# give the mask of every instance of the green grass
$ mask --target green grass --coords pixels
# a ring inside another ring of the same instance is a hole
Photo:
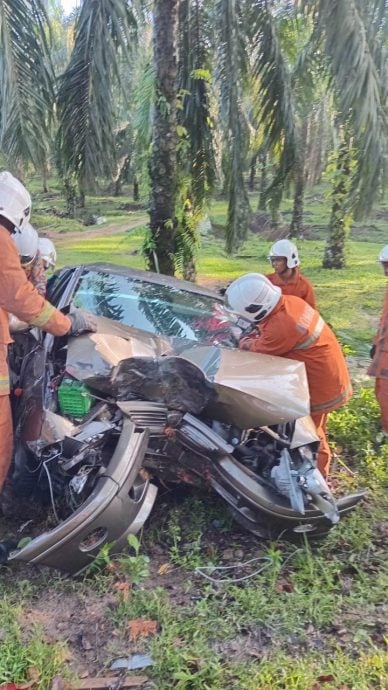
[[[388,238],[387,228],[388,206],[381,204],[368,221],[355,223],[347,247],[347,267],[342,270],[326,270],[321,267],[325,243],[325,229],[331,213],[324,185],[307,192],[305,207],[305,222],[310,228],[311,239],[300,240],[298,244],[302,263],[302,270],[315,286],[319,308],[325,319],[331,324],[343,343],[349,345],[360,355],[367,354],[381,306],[385,282],[376,259],[379,250]],[[102,226],[84,226],[79,219],[73,220],[46,213],[42,214],[41,209],[65,208],[58,185],[54,180],[48,196],[38,190],[39,179],[33,181],[36,189],[33,220],[39,229],[62,233],[57,245],[59,257],[58,266],[81,262],[109,261],[138,268],[146,268],[141,249],[146,229],[147,215],[145,210],[122,211],[120,207],[131,204],[130,196],[115,197],[89,196],[82,216],[101,215],[107,220]],[[219,226],[216,235],[203,236],[198,256],[198,281],[223,286],[245,272],[270,272],[271,268],[267,260],[272,241],[251,232],[243,247],[232,257],[225,255],[222,228],[226,221],[226,200],[215,200],[210,207],[210,218]],[[292,208],[292,200],[285,198],[282,206],[283,220],[287,225]],[[82,238],[81,234],[101,229],[102,235]],[[253,210],[257,205],[257,193],[249,195]],[[70,231],[80,232],[79,238],[65,236]],[[136,222],[139,226],[128,230]]]
[[[387,660],[383,627],[388,577],[385,544],[386,520],[384,488],[388,482],[388,447],[374,447],[380,414],[371,389],[360,388],[346,407],[330,415],[331,440],[355,476],[343,471],[341,481],[349,491],[367,487],[368,500],[333,529],[324,543],[266,544],[238,530],[222,502],[209,495],[190,494],[184,498],[166,495],[160,498],[133,554],[113,560],[108,552],[102,555],[99,566],[82,581],[63,581],[50,575],[20,574],[0,576],[3,598],[0,607],[0,682],[23,682],[36,674],[36,690],[49,690],[53,676],[70,672],[65,640],[48,644],[45,630],[23,615],[38,601],[57,596],[60,601],[76,594],[82,602],[110,595],[109,605],[104,609],[105,621],[113,630],[101,660],[101,676],[114,656],[127,656],[134,651],[151,653],[155,665],[146,671],[158,690],[381,690],[388,686]],[[347,267],[340,271],[323,271],[324,229],[330,211],[323,187],[307,193],[306,220],[310,227],[309,239],[298,242],[304,273],[314,282],[320,310],[344,343],[365,357],[381,308],[385,280],[375,258],[382,244],[388,242],[383,204],[368,222],[356,224],[347,248]],[[93,238],[81,235],[96,228],[49,213],[50,205],[63,210],[63,199],[42,194],[35,178],[32,190],[38,198],[34,220],[40,228],[52,223],[61,236],[57,243],[60,265],[81,262],[108,261],[143,269],[142,247],[145,212],[119,209],[129,198],[88,197],[85,214],[105,215],[109,231]],[[224,285],[243,273],[252,271],[269,272],[270,266],[266,258],[272,242],[253,233],[235,257],[226,257],[218,226],[216,235],[203,236],[198,258],[199,282]],[[236,565],[230,573],[250,575],[254,569],[238,564],[252,558],[265,558],[263,571],[241,582],[211,583],[199,575],[196,568]],[[128,644],[127,623],[136,618],[157,621],[157,635]],[[225,224],[226,203],[218,200],[212,204],[211,218],[219,227]],[[283,219],[288,222],[292,206],[290,198],[283,201]],[[127,582],[129,595],[125,597],[117,586]],[[160,563],[170,568],[165,576],[157,571]],[[125,233],[125,223],[143,224]],[[66,236],[70,230],[79,230],[80,237]],[[257,194],[250,197],[253,208],[257,203]],[[232,552],[232,558],[226,561],[226,551]]]
[[[112,234],[90,238],[70,239],[64,241],[58,248],[59,257],[58,266],[82,262],[89,263],[101,261],[109,262],[124,265],[128,265],[134,268],[145,268],[144,258],[141,253],[141,249],[145,227],[140,227],[123,233]]]
[[[44,632],[33,620],[28,624],[23,620],[25,616],[22,606],[18,605],[15,600],[4,597],[0,605],[1,638],[0,643],[0,683],[10,683],[21,684],[31,681],[31,685],[44,689],[51,687],[51,682],[54,676],[60,672],[67,675],[65,660],[67,655],[65,642],[54,644],[48,642],[45,638]]]
[[[343,342],[350,345],[360,354],[367,355],[381,308],[385,283],[380,266],[375,260],[381,245],[370,243],[348,241],[348,266],[340,271],[322,269],[321,264],[325,243],[319,240],[299,242],[303,273],[312,281],[316,290],[319,309],[324,317],[332,326]],[[257,235],[250,234],[249,238],[236,257],[225,256],[223,241],[210,237],[203,238],[198,258],[198,282],[211,283],[218,286],[225,285],[245,272],[260,272],[267,273],[271,271],[267,256],[272,242],[260,239]],[[145,229],[143,225],[129,232],[82,239],[64,239],[58,246],[59,266],[72,263],[106,261],[138,268],[146,268],[141,250]]]

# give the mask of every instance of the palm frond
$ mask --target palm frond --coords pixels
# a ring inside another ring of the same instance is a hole
[[[181,106],[178,110],[178,124],[183,128],[188,142],[188,151],[184,148],[178,158],[178,165],[191,179],[191,191],[192,203],[198,208],[202,206],[213,190],[216,177],[216,171],[213,141],[213,133],[214,125],[211,113],[210,94],[211,70],[209,46],[206,41],[207,28],[206,24],[207,20],[205,9],[202,0],[182,0],[180,4],[179,21],[179,46],[178,79],[179,87],[178,92],[181,99]]]
[[[137,148],[142,151],[148,151],[151,140],[152,116],[152,112],[155,95],[155,72],[154,65],[149,60],[149,56],[146,54],[144,61],[140,63],[139,77],[137,82],[134,86],[133,99],[134,104],[133,121],[133,125],[136,136]]]
[[[48,133],[53,101],[53,74],[49,54],[47,17],[45,9],[45,3],[41,0],[3,0],[0,4],[0,102],[1,106],[0,131],[0,145],[5,153],[16,161],[29,162],[38,167],[42,165],[46,157],[48,149]]]
[[[251,38],[254,51],[254,71],[259,81],[259,91],[257,95],[257,105],[259,117],[265,129],[270,146],[274,149],[280,150],[280,161],[278,170],[268,190],[268,197],[274,207],[278,206],[281,198],[283,185],[294,164],[296,144],[295,113],[291,81],[291,73],[286,60],[283,55],[277,24],[277,17],[271,10],[271,4],[266,0],[254,0],[250,8]]]
[[[388,149],[388,130],[387,97],[388,72],[386,47],[387,27],[387,14],[381,0],[337,0],[333,2],[329,0],[304,1],[304,4],[314,18],[329,64],[342,121],[347,121],[353,130],[355,147],[357,151],[357,166],[354,176],[353,195],[357,212],[369,211],[374,199],[381,189],[384,179]]]
[[[135,19],[130,3],[119,0],[84,0],[76,28],[74,47],[68,67],[61,78],[57,102],[59,119],[58,144],[60,167],[63,175],[75,174],[77,179],[87,185],[92,183],[98,175],[110,175],[114,164],[114,140],[115,118],[114,104],[112,96],[114,84],[120,81],[120,60],[128,58],[135,41]]]

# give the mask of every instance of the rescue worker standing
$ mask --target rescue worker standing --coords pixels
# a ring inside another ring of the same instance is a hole
[[[385,292],[385,296],[383,310],[380,320],[378,330],[371,351],[372,361],[368,369],[368,374],[375,377],[375,395],[380,407],[381,415],[381,428],[383,439],[388,440],[388,283]],[[388,277],[388,244],[381,251],[379,255],[378,260],[381,264],[385,276]]]
[[[301,274],[299,267],[300,263],[298,252],[296,245],[287,239],[282,239],[273,244],[269,253],[268,258],[275,272],[265,275],[272,284],[281,288],[282,294],[287,295],[293,295],[299,297],[307,302],[314,309],[316,309],[316,299],[313,287],[311,283],[305,276]]]
[[[84,331],[96,331],[96,320],[91,314],[78,310],[69,316],[64,315],[42,297],[28,280],[21,266],[18,252],[11,235],[16,231],[22,233],[29,221],[31,209],[31,198],[24,186],[9,172],[0,172],[0,244],[2,261],[0,267],[0,492],[4,484],[12,457],[13,438],[12,417],[9,397],[10,389],[7,355],[7,348],[11,340],[8,323],[8,313],[11,312],[19,318],[54,335],[78,334]]]
[[[331,460],[331,453],[326,436],[326,426],[328,413],[346,403],[352,394],[352,390],[346,363],[339,344],[334,334],[317,311],[299,297],[288,295],[282,295],[280,288],[274,285],[262,274],[246,274],[233,282],[226,290],[226,304],[229,309],[252,321],[254,325],[253,332],[240,340],[240,348],[265,354],[281,356],[305,363],[310,395],[311,415],[321,440],[317,460],[319,469],[324,477],[328,476]]]

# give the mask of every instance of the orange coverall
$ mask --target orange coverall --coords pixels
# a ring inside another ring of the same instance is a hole
[[[305,301],[314,309],[316,309],[316,299],[313,286],[309,280],[300,272],[299,268],[294,268],[292,278],[286,282],[275,272],[266,275],[266,278],[273,284],[281,288],[283,295],[291,295],[299,297]]]
[[[318,453],[318,467],[324,476],[328,475],[331,458],[331,453],[326,436],[327,413],[345,404],[352,394],[352,389],[346,363],[341,348],[334,334],[317,311],[300,298],[293,296],[282,296],[274,310],[259,323],[260,332],[242,339],[240,343],[240,348],[262,353],[281,356],[301,361],[305,363],[310,395],[311,414],[321,441]]]
[[[24,271],[21,266],[18,251],[7,229],[0,224],[0,244],[2,260],[0,270],[0,492],[6,478],[12,457],[13,438],[12,419],[9,397],[10,390],[7,357],[8,344],[13,341],[10,336],[8,324],[8,312],[12,313],[21,320],[38,327],[54,335],[64,335],[70,330],[71,320],[56,309],[40,295],[28,280]]]
[[[47,283],[47,278],[45,269],[43,261],[40,254],[39,249],[32,263],[26,267],[23,268],[29,281],[33,284],[36,289],[41,296],[45,297],[46,293]]]
[[[385,297],[383,310],[378,329],[374,342],[376,348],[373,359],[368,369],[368,375],[376,377],[375,386],[375,392],[381,411],[381,422],[382,430],[388,434],[388,285],[385,292]]]

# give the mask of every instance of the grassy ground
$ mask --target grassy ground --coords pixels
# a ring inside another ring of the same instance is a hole
[[[105,550],[92,574],[80,581],[70,581],[32,566],[4,567],[0,572],[0,683],[15,683],[41,690],[49,690],[56,674],[69,678],[108,675],[111,660],[137,653],[150,653],[155,664],[145,671],[151,681],[144,687],[168,690],[384,690],[388,685],[385,623],[387,619],[386,596],[388,581],[386,550],[388,534],[383,490],[387,482],[388,447],[375,448],[375,438],[378,427],[378,410],[372,391],[360,388],[348,407],[331,416],[331,433],[341,459],[335,466],[343,487],[350,491],[366,485],[369,494],[363,505],[340,524],[325,542],[314,544],[264,543],[243,532],[232,522],[222,503],[207,495],[162,493],[136,549],[114,561]],[[306,209],[307,239],[299,243],[304,270],[316,287],[320,309],[342,340],[360,355],[366,354],[381,306],[384,280],[376,260],[378,249],[388,241],[384,206],[366,225],[356,227],[348,247],[348,267],[341,271],[325,271],[320,267],[324,245],[324,225],[330,212],[321,190],[311,192]],[[39,194],[33,223],[55,236],[60,265],[82,261],[111,261],[143,268],[141,249],[146,219],[146,213],[129,207],[125,198],[90,197],[86,213],[107,218],[101,226],[88,226],[53,214],[51,209],[64,210],[55,188],[51,197]],[[268,271],[267,253],[272,241],[252,233],[236,258],[226,258],[217,226],[217,236],[204,236],[198,259],[199,283],[224,284],[246,271]],[[211,209],[212,221],[218,226],[225,222],[225,202],[217,201]],[[285,200],[282,212],[287,221],[291,205]],[[38,192],[38,180],[32,190]]]
[[[305,209],[306,238],[298,243],[304,272],[312,281],[316,289],[320,311],[333,327],[343,341],[351,346],[361,355],[366,355],[376,324],[383,296],[384,284],[380,266],[376,261],[379,249],[388,242],[388,206],[381,204],[368,221],[354,224],[347,246],[347,267],[341,271],[325,270],[321,267],[325,241],[325,230],[330,214],[330,208],[325,186],[307,192]],[[109,261],[144,269],[144,261],[141,251],[147,220],[146,209],[139,209],[138,204],[133,205],[128,197],[112,197],[100,196],[88,197],[86,210],[81,211],[79,221],[53,215],[52,210],[62,212],[65,206],[58,187],[54,184],[48,195],[39,191],[40,180],[33,180],[32,187],[35,192],[33,221],[41,232],[54,238],[59,254],[59,266],[79,262]],[[226,204],[224,200],[213,201],[209,214],[217,232],[202,237],[198,260],[198,282],[217,285],[225,284],[243,273],[252,271],[269,272],[270,267],[266,258],[274,238],[268,240],[268,233],[249,233],[249,238],[235,257],[225,256],[222,229],[226,219]],[[292,200],[285,199],[282,206],[283,232],[286,231],[292,209]],[[103,219],[102,225],[84,226],[80,220],[92,217]],[[257,193],[253,193],[250,198],[252,210],[257,207]]]

